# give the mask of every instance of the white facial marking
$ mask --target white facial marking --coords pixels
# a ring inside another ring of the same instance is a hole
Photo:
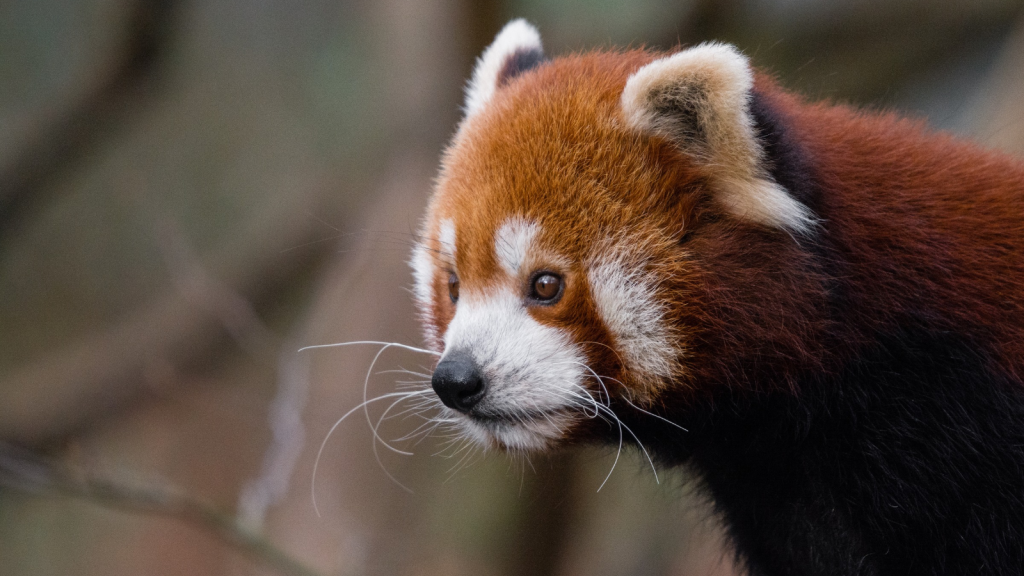
[[[437,270],[435,263],[435,251],[431,246],[432,242],[428,236],[415,245],[409,264],[413,269],[414,285],[413,292],[428,342],[437,342],[437,336],[433,312],[434,283]],[[437,234],[438,246],[436,256],[448,265],[454,267],[455,259],[455,232],[454,223],[450,220],[445,220],[440,223]]]
[[[508,22],[478,60],[471,80],[467,87],[464,109],[467,117],[477,113],[493,96],[498,80],[498,76],[505,64],[508,57],[521,50],[542,50],[540,35],[536,29],[524,20],[518,19]]]
[[[456,252],[456,233],[453,221],[449,219],[441,221],[439,228],[438,239],[442,254],[454,264]]]
[[[585,358],[569,336],[561,330],[541,324],[530,316],[521,299],[510,289],[506,288],[491,294],[464,294],[444,337],[446,355],[454,350],[469,353],[480,368],[487,383],[487,393],[476,409],[482,413],[503,417],[499,420],[480,421],[469,418],[459,418],[466,434],[484,443],[489,439],[497,440],[511,449],[542,449],[552,440],[561,437],[562,431],[580,412],[579,407],[588,407],[593,403],[582,387],[587,373],[584,367]]]
[[[588,277],[596,307],[605,324],[614,337],[622,359],[634,373],[653,378],[663,378],[671,376],[676,357],[676,351],[670,342],[670,333],[665,324],[663,307],[659,302],[655,290],[656,278],[645,272],[642,258],[629,257],[626,253],[612,249],[598,257],[589,268]]]
[[[414,295],[427,342],[437,342],[437,334],[433,312],[433,287],[435,268],[429,248],[422,242],[416,245],[409,263],[412,267],[414,280]]]
[[[414,294],[418,304],[422,306],[429,306],[432,301],[432,288],[435,271],[435,267],[428,248],[422,243],[416,245],[409,263],[413,270],[414,282]]]
[[[526,259],[532,246],[534,238],[539,230],[539,226],[535,223],[516,217],[508,220],[500,227],[495,236],[494,248],[497,259],[502,268],[512,277],[518,276],[523,263]]]

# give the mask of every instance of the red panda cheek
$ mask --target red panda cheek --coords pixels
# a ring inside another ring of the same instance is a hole
[[[657,396],[678,371],[679,350],[676,334],[669,317],[671,312],[666,305],[664,294],[659,293],[659,288],[664,282],[648,255],[652,249],[638,252],[630,246],[642,246],[643,242],[635,239],[603,250],[590,263],[587,274],[593,310],[604,330],[615,354],[615,365],[623,385],[638,399],[646,401]]]
[[[420,306],[427,306],[429,310],[421,310],[421,320],[424,322],[430,346],[440,353],[444,347],[444,335],[454,315],[454,306],[448,295],[447,280],[448,274],[439,271],[431,284],[431,291],[429,303],[425,304],[421,303]]]
[[[565,283],[564,290],[558,302],[550,306],[531,306],[528,311],[534,319],[541,323],[562,331],[584,353],[588,367],[594,372],[589,376],[601,378],[605,386],[614,392],[623,370],[611,335],[604,324],[595,306],[585,273],[571,273],[564,277]]]
[[[438,334],[443,336],[455,313],[455,305],[449,299],[446,294],[439,294],[436,299],[435,306],[435,318]]]

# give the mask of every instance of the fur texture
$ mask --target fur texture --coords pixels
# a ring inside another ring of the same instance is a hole
[[[622,93],[622,112],[631,127],[663,136],[674,142],[693,159],[714,167],[712,174],[719,201],[724,208],[737,216],[765,224],[806,232],[814,221],[808,210],[768,177],[764,169],[763,151],[756,138],[748,108],[753,78],[747,59],[730,46],[721,44],[705,44],[652,61],[630,76]]]
[[[499,33],[490,47],[483,53],[478,61],[475,71],[466,89],[465,114],[471,116],[484,107],[493,96],[495,90],[517,75],[539,64],[543,59],[543,51],[540,36],[537,30],[520,18],[508,23]]]
[[[511,71],[471,90],[469,112],[447,151],[414,259],[417,296],[430,344],[447,358],[456,352],[477,362],[487,387],[479,403],[450,411],[476,440],[505,448],[541,449],[578,442],[618,442],[624,428],[664,464],[692,466],[723,516],[740,560],[754,575],[1024,574],[1024,169],[1019,161],[927,130],[920,123],[843,107],[806,103],[748,69],[746,59],[729,46],[707,45],[670,55],[640,51],[585,54],[506,65],[521,50],[489,48],[473,78],[485,78],[491,69]],[[531,292],[538,274],[554,275],[563,284],[558,298],[540,301]],[[453,303],[447,283],[457,276],[462,296]]]

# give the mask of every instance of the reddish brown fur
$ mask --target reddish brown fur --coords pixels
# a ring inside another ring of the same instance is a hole
[[[428,248],[437,251],[440,222],[455,221],[458,271],[464,293],[510,287],[493,251],[495,231],[510,217],[524,217],[540,224],[531,262],[515,281],[532,318],[569,334],[611,389],[611,398],[600,398],[597,382],[588,381],[594,400],[592,418],[578,406],[558,407],[574,417],[554,441],[615,440],[615,422],[665,463],[689,463],[716,505],[741,561],[753,574],[840,574],[855,575],[1022,573],[1024,559],[1019,543],[1024,536],[1024,387],[1024,166],[1017,160],[929,131],[921,123],[835,106],[809,104],[781,90],[768,78],[757,76],[751,105],[768,161],[779,160],[764,171],[813,212],[819,222],[804,234],[747,220],[723,209],[714,167],[664,138],[629,127],[619,100],[630,74],[661,55],[635,51],[578,55],[543,64],[509,80],[483,108],[466,119],[448,152],[428,219]],[[606,326],[588,278],[595,254],[626,249],[642,256],[628,263],[660,281],[654,288],[677,356],[670,376],[647,378],[623,363],[612,323]],[[445,285],[454,265],[435,258],[433,317],[437,335],[444,334],[455,312]],[[529,301],[530,274],[539,268],[564,277],[566,294],[553,306]],[[446,404],[470,419],[481,415],[450,400]],[[546,373],[516,391],[546,385]],[[474,379],[450,377],[433,389]]]
[[[841,274],[852,305],[840,337],[854,343],[906,321],[907,310],[927,310],[935,326],[967,335],[994,347],[1004,369],[1019,377],[1024,350],[1024,172],[1018,160],[928,131],[922,124],[888,115],[868,115],[845,108],[805,104],[762,81],[761,90],[773,92],[773,102],[788,115],[812,157],[821,188],[827,190],[816,209],[831,242],[846,263]]]
[[[564,273],[568,294],[554,307],[529,309],[538,321],[570,330],[577,342],[597,342],[585,347],[593,369],[631,387],[649,401],[671,389],[672,400],[712,385],[789,388],[801,373],[833,369],[875,335],[906,321],[907,310],[924,311],[931,325],[962,331],[995,347],[1003,369],[1019,375],[1024,354],[1024,234],[1022,228],[1024,170],[1012,159],[927,131],[922,125],[887,115],[868,115],[843,107],[808,105],[759,76],[755,88],[786,118],[806,149],[819,188],[829,191],[810,206],[822,222],[813,233],[842,259],[836,269],[824,270],[788,233],[741,221],[719,210],[709,192],[707,173],[667,141],[626,129],[618,102],[628,75],[659,55],[637,50],[625,53],[595,53],[558,59],[512,80],[480,114],[467,120],[446,156],[429,221],[455,220],[461,285],[483,287],[494,283],[498,269],[492,251],[494,230],[510,215],[523,215],[541,224],[540,244],[572,263]],[[652,267],[664,281],[657,294],[670,308],[668,323],[677,331],[680,367],[672,382],[643,382],[624,373],[590,297],[586,279],[587,255],[599,238],[625,232],[647,251]],[[842,317],[827,317],[829,290],[843,290],[850,303]],[[433,312],[441,335],[454,312],[446,297],[438,296]],[[435,294],[446,295],[447,273],[437,274]]]

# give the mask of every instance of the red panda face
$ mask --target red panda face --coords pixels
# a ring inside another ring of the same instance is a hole
[[[467,97],[467,115],[444,157],[440,176],[412,262],[416,283],[415,294],[430,345],[442,353],[431,384],[466,434],[483,443],[515,449],[538,449],[587,437],[596,422],[611,414],[611,404],[652,405],[667,388],[690,386],[687,363],[690,339],[700,330],[699,269],[681,242],[698,207],[709,204],[759,224],[799,230],[808,217],[801,206],[763,177],[745,115],[728,113],[731,106],[745,107],[743,96],[730,98],[729,74],[750,80],[745,61],[728,47],[712,46],[682,64],[645,53],[584,55],[543,63],[537,33],[521,20],[508,25],[480,60]],[[677,115],[672,98],[694,101]],[[699,124],[687,127],[672,122],[676,115]],[[679,75],[691,92],[679,91]],[[685,154],[679,139],[697,153]]]

